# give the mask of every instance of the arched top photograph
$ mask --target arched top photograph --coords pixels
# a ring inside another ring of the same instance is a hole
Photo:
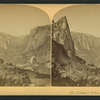
[[[50,64],[49,66],[50,60],[50,19],[48,15],[42,10],[40,8],[29,5],[15,4],[4,4],[6,5],[1,4],[0,7],[0,86],[49,86],[50,84]]]

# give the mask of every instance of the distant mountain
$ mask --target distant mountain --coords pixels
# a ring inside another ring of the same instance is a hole
[[[0,33],[0,57],[4,59],[7,62],[12,62],[16,64],[19,63],[26,63],[31,59],[32,59],[33,56],[35,56],[34,60],[36,61],[34,62],[41,63],[39,64],[44,63],[50,62],[50,25],[46,25],[44,26],[37,26],[37,27],[30,30],[30,34],[26,36],[21,36],[17,37],[10,35],[6,33]]]
[[[33,50],[36,50],[38,47],[43,45],[48,37],[50,37],[50,25],[45,25],[47,26],[39,26],[30,30],[30,32],[29,36],[26,37],[24,41],[25,41],[27,46],[25,50],[23,51],[26,52]],[[24,42],[24,44],[25,44],[25,43]]]
[[[18,39],[15,37],[6,33],[0,32],[0,48],[7,49],[15,48],[15,47],[19,45]]]
[[[34,60],[38,63],[45,63],[50,61],[50,25],[45,25],[47,26],[39,26],[35,28],[31,29],[30,34],[24,38],[24,40],[22,46],[24,48],[23,52],[23,56],[24,54],[27,55],[29,57],[35,56]]]
[[[100,38],[90,35],[86,33],[72,32],[71,31],[72,38],[74,42],[75,47],[77,55],[87,61],[87,63],[92,64],[93,64],[97,67],[100,67]]]
[[[100,38],[90,35],[86,33],[72,32],[71,31],[72,38],[76,47],[79,49],[79,47],[82,51],[82,49],[85,50],[89,51],[89,50],[98,52],[99,49],[100,51]]]

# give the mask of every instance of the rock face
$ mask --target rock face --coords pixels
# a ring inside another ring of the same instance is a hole
[[[52,31],[53,39],[54,40],[60,44],[62,44],[64,47],[67,53],[69,51],[75,54],[75,50],[74,46],[70,32],[69,26],[67,20],[66,16],[63,17],[55,23],[53,20],[52,29],[53,33]]]
[[[82,48],[86,50],[91,50],[93,48],[95,40],[97,39],[98,40],[97,38],[92,36],[88,34],[75,32],[71,32],[72,36],[72,38],[76,47],[78,48]]]
[[[43,45],[48,37],[50,37],[50,25],[45,25],[47,26],[39,26],[30,30],[30,34],[29,35],[26,39],[27,43],[26,45],[26,49],[23,51],[25,52],[33,50],[36,50],[38,47]]]
[[[52,59],[54,59],[56,61],[61,63],[62,64],[66,64],[68,59],[69,59],[69,57],[65,50],[63,45],[58,43],[59,42],[57,42],[53,40],[52,43]]]
[[[93,36],[85,33],[73,32],[71,32],[72,38],[74,42],[75,47],[77,55],[87,61],[88,64],[92,64],[96,66],[96,67],[100,67],[100,60],[99,62],[100,58],[100,38],[96,37]]]
[[[42,63],[46,63],[50,62],[50,37],[48,37],[43,45],[37,49],[36,60],[37,62],[41,64]],[[49,65],[49,67],[50,67],[50,66]]]
[[[4,59],[5,62],[12,62],[16,64],[17,63],[21,64],[26,63],[29,61],[32,56],[36,56],[34,58],[35,61],[33,62],[38,62],[36,63],[42,64],[50,62],[50,25],[46,25],[44,26],[37,26],[37,27],[30,30],[30,34],[26,36],[20,37],[15,37],[6,33],[0,33],[0,57]]]
[[[34,62],[41,63],[45,63],[50,61],[50,25],[45,25],[47,26],[41,26],[31,29],[29,36],[26,37],[23,44],[26,45],[23,47],[26,47],[24,51],[25,54],[26,52],[28,56],[35,56],[34,60],[36,61]]]

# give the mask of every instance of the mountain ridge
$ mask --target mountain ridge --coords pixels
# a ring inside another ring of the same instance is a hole
[[[93,64],[97,67],[98,67],[100,63],[99,62],[100,56],[99,58],[100,54],[100,38],[98,37],[97,37],[87,34],[77,32],[73,32],[71,33],[72,35],[72,39],[73,37],[74,44],[76,48],[77,55],[86,60],[88,62],[86,63]]]

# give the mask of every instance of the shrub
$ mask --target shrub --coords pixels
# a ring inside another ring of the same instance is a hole
[[[28,75],[26,70],[18,68],[9,68],[5,65],[4,65],[0,67],[0,86],[29,86],[30,82],[31,83]]]
[[[53,80],[53,85],[68,86],[100,86],[100,69],[98,68],[96,68],[92,66],[92,67],[89,65],[82,64],[75,61],[72,61],[71,59],[70,63],[69,63],[64,66],[60,65],[59,62],[56,62],[54,67],[53,65],[52,73],[53,71],[52,78],[53,76],[52,82]],[[56,73],[58,74],[53,74]],[[57,63],[59,64],[56,64]]]

